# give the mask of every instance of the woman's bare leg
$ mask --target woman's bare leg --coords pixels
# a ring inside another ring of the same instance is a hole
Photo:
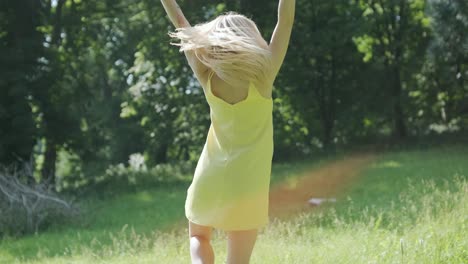
[[[192,264],[214,264],[214,253],[212,247],[210,243],[212,231],[212,228],[210,227],[198,225],[189,221],[189,229],[190,245],[190,249]]]
[[[257,236],[257,232],[256,228],[251,230],[239,231],[231,231],[227,232],[228,242],[228,247],[227,264],[248,264],[256,241]]]

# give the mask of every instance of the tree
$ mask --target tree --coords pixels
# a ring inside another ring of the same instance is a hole
[[[444,124],[457,123],[461,123],[460,117],[468,116],[468,84],[466,81],[468,78],[468,5],[467,1],[455,0],[446,1],[432,0],[428,2],[430,9],[429,14],[432,19],[431,27],[433,30],[433,35],[428,52],[428,58],[425,65],[425,79],[422,79],[421,85],[423,92],[416,95],[424,96],[426,102],[431,102],[425,112],[434,112],[437,118],[435,121],[441,120]]]
[[[39,17],[40,3],[32,0],[12,1],[3,1],[0,5],[0,59],[2,63],[0,67],[0,163],[8,164],[18,162],[22,160],[29,160],[34,146],[36,133],[30,94],[38,75],[37,69],[44,55],[42,44],[43,38],[35,29],[40,25]]]
[[[350,119],[343,115],[351,109],[353,95],[358,93],[359,85],[355,80],[357,71],[361,63],[352,39],[360,23],[357,18],[357,10],[347,1],[335,0],[337,1],[298,1],[298,9],[302,11],[297,14],[288,56],[278,80],[278,85],[283,89],[287,89],[293,105],[302,116],[305,121],[311,137],[321,131],[319,137],[322,143],[327,148],[331,146],[336,134],[335,127],[339,118]]]
[[[407,127],[405,113],[405,100],[406,96],[405,91],[407,83],[418,67],[421,63],[427,43],[429,35],[429,20],[424,13],[426,4],[426,0],[416,0],[412,1],[400,0],[362,0],[357,3],[362,10],[362,14],[368,27],[365,34],[355,38],[355,41],[360,51],[365,54],[364,61],[372,61],[383,65],[383,70],[388,77],[380,83],[384,90],[383,98],[388,98],[391,118],[393,125],[393,135],[397,140],[407,136]]]

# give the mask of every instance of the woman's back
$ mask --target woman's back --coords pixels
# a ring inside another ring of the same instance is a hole
[[[215,74],[211,77],[210,85],[212,94],[230,104],[235,104],[244,100],[247,98],[249,91],[249,86],[251,82],[239,80],[239,82],[233,85],[223,80]],[[264,98],[268,99],[272,97],[272,84],[262,83],[260,84],[256,84],[255,86],[257,90]],[[203,85],[204,89],[207,90],[207,85]]]

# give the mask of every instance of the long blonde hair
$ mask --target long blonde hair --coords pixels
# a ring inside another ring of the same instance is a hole
[[[180,40],[180,43],[171,43],[180,47],[180,51],[194,51],[196,55],[203,64],[210,68],[222,79],[230,84],[234,84],[240,81],[252,81],[258,83],[264,81],[268,75],[270,64],[270,53],[268,45],[261,35],[255,23],[247,17],[233,12],[229,12],[216,18],[209,22],[192,27],[182,28],[178,28],[175,32],[168,34],[172,37]]]

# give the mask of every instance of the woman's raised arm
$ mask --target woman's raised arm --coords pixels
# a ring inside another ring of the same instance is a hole
[[[162,3],[165,10],[171,21],[176,28],[189,27],[190,23],[188,21],[185,17],[181,9],[175,0],[161,0]]]
[[[190,23],[188,21],[185,17],[181,9],[175,0],[161,0],[165,10],[171,21],[176,28],[190,27]],[[197,58],[194,51],[185,51],[184,53],[191,68],[197,78],[202,84],[206,81],[208,72],[208,68]]]
[[[295,0],[279,0],[278,15],[278,21],[275,29],[272,36],[269,46],[272,56],[273,76],[276,76],[280,69],[285,57],[289,43],[290,38],[294,21],[295,9]]]

